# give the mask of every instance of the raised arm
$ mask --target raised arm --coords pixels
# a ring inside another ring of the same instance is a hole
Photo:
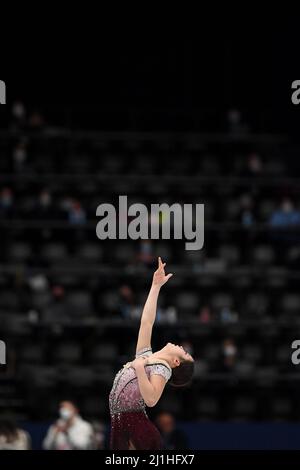
[[[163,263],[160,257],[158,259],[158,269],[154,272],[151,288],[146,301],[142,314],[138,338],[136,349],[136,353],[137,352],[145,348],[151,348],[151,340],[153,324],[154,324],[156,316],[157,304],[160,289],[170,278],[173,274],[165,275],[165,269],[166,263]]]

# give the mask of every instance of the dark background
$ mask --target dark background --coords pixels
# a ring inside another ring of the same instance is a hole
[[[36,110],[44,116],[47,128],[56,127],[63,131],[63,137],[52,147],[37,134],[29,137],[36,145],[33,149],[33,164],[25,178],[12,167],[9,157],[22,132],[5,136],[3,147],[7,161],[3,163],[2,186],[11,185],[21,201],[23,197],[38,198],[39,191],[46,187],[59,199],[63,194],[82,197],[88,211],[88,220],[82,238],[74,239],[74,253],[88,240],[94,242],[95,213],[93,204],[101,198],[108,200],[112,183],[114,195],[121,194],[118,187],[135,175],[140,150],[134,136],[124,137],[124,147],[128,154],[116,154],[117,158],[127,158],[129,170],[122,175],[112,175],[103,183],[102,168],[114,153],[114,135],[103,137],[101,131],[155,131],[154,146],[165,158],[163,171],[159,169],[159,153],[153,156],[158,173],[163,178],[174,180],[171,197],[186,197],[187,184],[177,189],[176,170],[169,172],[167,158],[160,134],[164,131],[172,131],[176,153],[173,163],[182,158],[181,150],[187,148],[189,140],[183,132],[203,134],[203,153],[194,155],[201,191],[194,187],[194,196],[206,203],[209,199],[222,202],[224,188],[233,186],[232,198],[238,200],[244,191],[252,191],[259,203],[267,195],[277,205],[281,196],[289,193],[298,200],[299,185],[297,181],[298,130],[300,107],[291,103],[291,83],[299,77],[297,19],[283,18],[276,24],[269,14],[264,20],[258,13],[253,19],[246,10],[240,18],[225,19],[216,7],[216,15],[209,22],[200,12],[193,20],[183,21],[184,26],[175,24],[171,18],[160,26],[154,20],[148,30],[139,22],[139,29],[117,22],[107,31],[103,30],[104,17],[97,26],[86,24],[88,31],[65,29],[64,40],[59,43],[54,22],[51,33],[46,41],[36,30],[30,46],[25,40],[7,41],[8,47],[1,59],[0,78],[7,83],[7,106],[0,107],[0,125],[5,128],[10,119],[11,105],[17,98],[24,102],[28,115]],[[251,380],[245,390],[229,378],[216,384],[214,392],[222,410],[213,419],[230,421],[222,425],[217,421],[209,425],[193,423],[193,407],[188,411],[184,408],[190,399],[189,391],[183,392],[180,418],[193,446],[201,445],[205,448],[218,448],[223,439],[225,448],[259,448],[297,447],[294,429],[289,422],[298,420],[300,415],[298,382],[285,383],[275,390],[271,383],[258,385],[259,412],[248,427],[249,415],[242,426],[231,422],[231,408],[224,406],[222,400],[234,403],[245,392],[255,395],[256,382]],[[56,418],[58,394],[53,399],[46,386],[41,396],[29,387],[16,414],[30,432],[35,446],[39,448],[50,419]],[[16,214],[3,222],[3,235],[8,247],[21,240],[33,244],[36,236],[41,247],[59,239],[61,226],[44,240],[38,239],[42,226],[57,222],[46,215],[42,221],[34,211],[26,219],[18,208]],[[253,150],[272,162],[274,156],[286,165],[286,181],[281,183],[280,175],[248,181],[249,175],[233,174],[242,182],[231,181],[231,154],[245,161]],[[110,276],[111,260],[114,256],[114,246],[104,252],[103,270],[98,279],[91,269],[86,278],[95,291],[100,286],[100,296],[113,289],[117,293],[121,284],[127,282],[126,269]],[[220,226],[209,227],[207,248],[209,255],[224,242],[244,243],[244,232],[238,227],[233,240],[229,220],[222,214]],[[273,423],[259,429],[270,440],[262,441],[254,420],[277,419],[271,407],[265,414],[265,405],[283,395],[290,406],[279,419],[285,422],[281,428]],[[233,134],[227,142],[227,114],[230,109],[239,109],[250,131],[240,145]],[[201,158],[205,162],[207,148],[216,154],[224,171],[223,175],[207,175],[201,171]],[[254,340],[269,353],[266,360],[273,364],[273,345],[262,323],[253,334]],[[94,410],[98,411],[98,396],[101,401],[102,418],[108,424],[107,393],[111,382],[109,378],[105,389],[93,388]],[[95,172],[82,176],[72,161],[73,151],[78,161],[84,151],[90,159],[90,166]],[[38,324],[32,338],[45,343],[49,356],[56,351],[48,337],[50,329],[42,325],[43,337]],[[146,287],[152,272],[152,265],[140,278],[138,273],[129,278],[132,285],[142,292]],[[85,346],[88,353],[90,337],[79,325],[76,335],[72,329],[67,338]],[[289,348],[290,341],[298,335],[291,321],[286,337],[282,338],[280,329],[274,348],[283,344]],[[97,158],[84,147],[90,138],[105,143]],[[210,382],[203,386],[200,380],[193,393],[194,406],[200,393],[211,395]],[[200,333],[215,345],[225,335],[221,326],[217,340],[213,324],[212,332]],[[253,288],[255,294],[268,279],[262,268]],[[45,158],[41,181],[37,176],[35,163],[39,163],[40,147]],[[138,187],[136,196],[151,201],[152,195],[148,189]],[[179,247],[182,258],[175,258],[179,268],[188,269],[188,263]],[[91,389],[84,396],[83,415],[90,407]],[[260,144],[259,135],[272,133],[272,143]],[[22,344],[15,342],[16,355],[22,367]],[[277,140],[281,134],[290,135],[287,148]],[[4,248],[2,255],[5,268],[13,263]],[[38,256],[33,260],[33,271],[44,268]],[[66,231],[65,244],[68,249],[69,226],[64,219],[61,224]],[[78,290],[85,281],[86,271],[78,274]],[[54,286],[56,279],[47,265],[45,271]],[[243,291],[237,288],[234,295],[243,303]],[[182,290],[188,287],[189,279],[182,276]],[[204,291],[201,276],[195,292]],[[296,292],[298,288],[296,273],[292,287]],[[99,135],[85,135],[84,131],[97,131]],[[126,345],[123,337],[119,344],[121,351]],[[9,386],[5,398],[11,404]],[[129,325],[130,335],[137,325]],[[264,243],[272,245],[270,239],[263,238]],[[212,287],[210,292],[212,300],[216,291]],[[199,412],[200,418],[207,413],[205,409]],[[206,133],[212,133],[211,141],[205,137]],[[106,330],[99,326],[100,337]],[[149,144],[146,134],[144,151]],[[203,435],[216,437],[202,440]],[[36,225],[30,233],[30,222]],[[290,159],[285,161],[286,148]],[[66,151],[68,159],[60,158]],[[291,436],[283,442],[282,435]],[[115,338],[113,327],[109,334]],[[280,253],[283,266],[285,256]],[[245,340],[253,340],[245,333]],[[168,337],[163,332],[161,341]],[[2,400],[2,410],[7,404]],[[16,391],[22,391],[17,383]]]
[[[291,82],[296,79],[299,68],[298,53],[297,20],[283,17],[279,24],[272,19],[264,20],[259,16],[254,19],[245,13],[245,18],[236,17],[210,20],[200,15],[198,24],[186,22],[179,28],[170,21],[170,29],[154,23],[149,27],[114,24],[113,28],[104,31],[102,27],[74,35],[66,35],[61,44],[58,37],[43,39],[40,50],[38,46],[38,37],[33,46],[13,45],[2,58],[2,79],[7,82],[7,100],[21,98],[33,107],[47,106],[49,111],[57,117],[70,107],[78,112],[72,119],[72,125],[78,123],[87,127],[97,126],[95,117],[101,115],[101,125],[110,128],[187,128],[200,126],[199,116],[205,116],[204,125],[216,125],[216,114],[213,118],[208,110],[221,112],[233,107],[245,110],[254,126],[293,132],[297,130],[298,109],[291,104]],[[144,117],[140,120],[133,119],[130,114],[131,109],[138,109]],[[178,119],[165,119],[172,111]],[[195,112],[198,116],[198,124],[191,119]]]

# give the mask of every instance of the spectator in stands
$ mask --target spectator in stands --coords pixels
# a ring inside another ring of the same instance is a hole
[[[258,177],[256,176],[261,176],[263,171],[263,164],[260,156],[256,153],[251,153],[248,157],[247,161],[247,165],[246,172],[245,176],[251,177],[253,176]]]
[[[12,156],[13,160],[13,164],[14,170],[18,171],[22,171],[24,169],[27,158],[27,149],[26,142],[22,141],[17,144],[13,150]]]
[[[160,431],[162,437],[163,443],[163,448],[166,450],[188,450],[188,443],[187,438],[184,432],[176,427],[175,417],[170,413],[166,412],[162,412],[156,417],[156,422],[157,426]]]
[[[234,323],[238,322],[239,318],[239,316],[237,312],[232,310],[230,307],[225,306],[221,309],[220,314],[220,319],[221,323],[225,324],[228,323]]]
[[[24,128],[26,124],[26,110],[24,105],[21,101],[17,101],[13,103],[11,111],[12,117],[12,129],[15,130],[19,130]]]
[[[293,225],[300,225],[300,212],[294,208],[294,205],[290,198],[286,197],[282,201],[279,208],[274,211],[271,215],[269,223],[273,227],[285,227]]]
[[[120,287],[119,294],[120,298],[119,307],[120,313],[123,318],[131,318],[132,316],[132,310],[135,306],[134,301],[134,294],[132,288],[127,285],[123,285]]]
[[[237,134],[244,133],[249,131],[249,128],[247,124],[243,122],[242,114],[241,113],[238,109],[234,108],[227,111],[227,121],[228,131],[233,134]]]
[[[211,322],[213,318],[212,317],[212,313],[210,307],[207,305],[206,305],[202,307],[199,314],[199,319],[200,323],[207,324]]]
[[[60,417],[49,429],[43,443],[43,448],[47,450],[87,450],[95,448],[94,433],[91,424],[83,420],[79,414],[79,411],[76,405],[71,401],[64,401],[60,403],[59,414]]]
[[[152,266],[156,258],[155,257],[153,251],[153,245],[151,240],[141,240],[139,247],[138,260],[142,262],[144,264],[150,267]]]
[[[249,227],[253,225],[255,221],[254,214],[254,202],[252,196],[249,194],[243,194],[240,198],[239,202],[240,206],[239,215],[239,221],[245,228]]]
[[[12,420],[8,418],[2,418],[0,421],[0,450],[29,450],[31,446],[31,442],[29,434],[25,431],[17,427],[16,423]]]
[[[106,432],[106,429],[104,423],[100,421],[96,421],[92,423],[92,424],[94,432],[94,436],[95,450],[102,450],[108,447]]]
[[[227,371],[231,371],[232,369],[235,365],[237,357],[237,348],[234,341],[230,338],[226,338],[223,342],[222,349],[222,359],[223,361],[222,368],[226,370]]]
[[[43,320],[48,323],[53,324],[66,323],[71,320],[68,310],[65,303],[65,290],[63,286],[57,285],[52,286],[52,299],[49,305],[44,309],[43,314]]]
[[[85,224],[86,220],[86,214],[81,204],[78,200],[73,200],[70,207],[68,216],[70,223],[76,225],[80,225]]]
[[[43,116],[39,111],[35,110],[35,112],[34,110],[30,116],[29,115],[28,123],[30,130],[37,131],[42,130],[45,124],[45,121]]]
[[[0,197],[0,214],[2,217],[6,217],[10,215],[12,213],[14,200],[12,189],[8,187],[6,187],[1,190]]]
[[[36,215],[40,218],[51,218],[53,215],[52,196],[49,190],[47,189],[43,189],[40,193],[38,198],[37,205],[36,209],[37,213]]]

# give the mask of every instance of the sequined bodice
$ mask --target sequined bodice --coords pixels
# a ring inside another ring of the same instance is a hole
[[[112,415],[122,412],[144,410],[145,408],[145,404],[140,392],[137,378],[135,370],[133,367],[123,367],[116,375],[109,397],[110,411]],[[163,364],[150,364],[145,366],[145,371],[149,379],[152,374],[158,374],[163,376],[168,381],[171,376],[171,371]],[[150,356],[153,351],[147,348],[138,352],[137,356]]]

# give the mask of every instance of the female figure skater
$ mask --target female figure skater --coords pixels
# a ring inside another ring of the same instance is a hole
[[[180,346],[170,343],[157,352],[152,353],[151,344],[152,327],[155,321],[158,296],[161,288],[172,276],[172,274],[166,275],[164,268],[166,264],[159,257],[158,268],[154,274],[151,288],[142,313],[136,349],[136,356],[134,360],[124,365],[122,369],[116,375],[109,398],[111,421],[111,431],[110,448],[116,450],[136,449],[141,450],[154,450],[163,448],[160,433],[147,416],[145,406],[153,407],[157,403],[161,396],[165,386],[168,381],[175,386],[183,386],[190,382],[193,373],[194,363],[193,358]]]

